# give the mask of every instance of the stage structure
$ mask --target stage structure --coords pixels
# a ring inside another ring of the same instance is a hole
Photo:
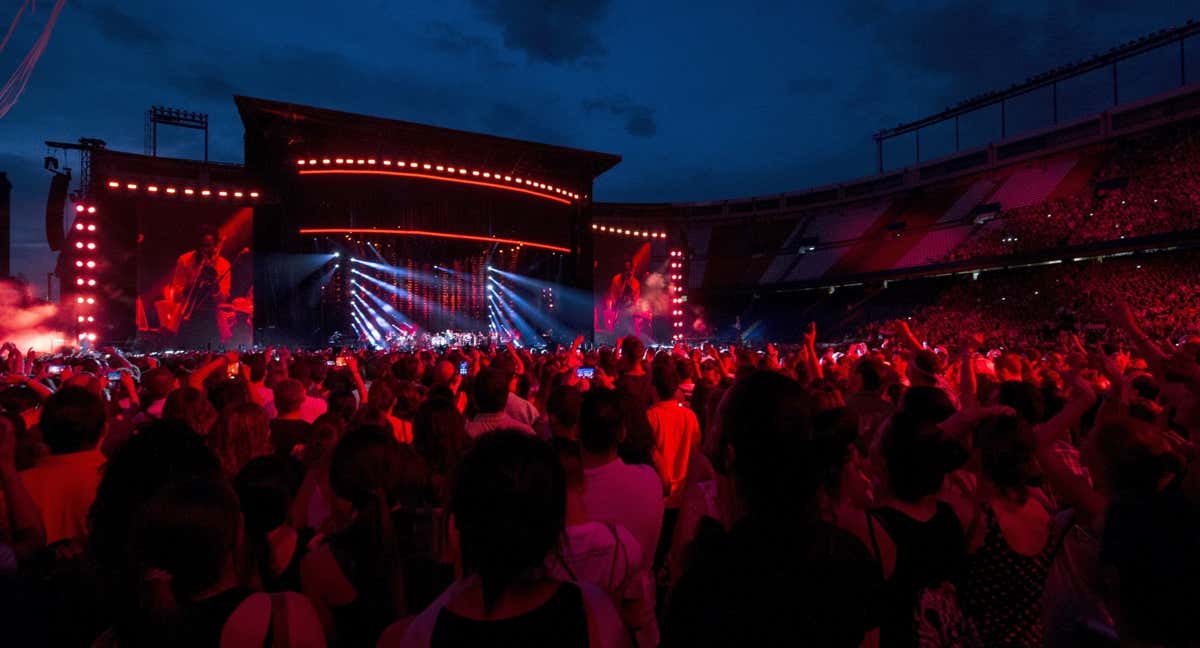
[[[77,338],[96,344],[137,342],[147,348],[228,348],[255,343],[320,345],[355,341],[379,346],[419,336],[454,332],[536,346],[591,331],[594,258],[591,198],[593,179],[619,162],[619,156],[259,99],[235,97],[245,128],[245,165],[164,158],[100,149],[90,152],[90,172],[67,207],[68,221],[57,273]]]

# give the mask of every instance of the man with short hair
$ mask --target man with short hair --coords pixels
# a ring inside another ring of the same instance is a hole
[[[531,435],[536,435],[531,426],[508,415],[505,410],[509,394],[510,374],[502,368],[490,367],[477,375],[474,386],[475,403],[478,413],[474,419],[466,424],[466,432],[473,440],[486,433],[502,429],[515,429]]]
[[[563,385],[552,391],[546,403],[549,437],[573,441],[577,441],[582,402],[582,395],[577,386]]]
[[[617,449],[624,435],[621,398],[615,391],[593,388],[583,395],[579,421],[579,434],[584,472],[583,506],[589,519],[618,524],[628,529],[643,549],[645,563],[649,564],[654,557],[651,553],[658,545],[664,512],[661,481],[653,468],[647,465],[627,464],[618,457]]]
[[[297,359],[292,365],[289,371],[289,378],[301,385],[301,393],[305,396],[298,409],[298,418],[310,424],[327,411],[328,403],[323,399],[307,395],[312,382],[311,364],[305,359]],[[282,416],[282,410],[274,400],[263,407],[270,419]]]
[[[270,421],[271,442],[277,454],[288,456],[292,454],[297,445],[307,444],[312,437],[312,424],[304,418],[302,407],[307,397],[304,386],[301,382],[290,378],[280,381],[274,388],[274,403],[279,415]]]
[[[97,446],[107,426],[104,402],[99,396],[82,387],[64,387],[46,400],[41,413],[40,426],[43,440],[50,450],[50,455],[41,458],[35,466],[20,473],[23,484],[41,511],[46,530],[47,543],[84,536],[87,532],[87,515],[95,497],[104,458]]]

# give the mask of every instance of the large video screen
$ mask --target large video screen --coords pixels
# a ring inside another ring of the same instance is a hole
[[[665,244],[635,237],[599,233],[594,236],[593,284],[594,288],[594,335],[596,344],[614,344],[619,338],[636,335],[645,343],[662,342],[661,338],[670,336],[662,329],[668,317],[670,299],[669,288],[663,257]]]
[[[234,348],[253,344],[253,208],[148,201],[137,206],[137,327],[139,340],[150,340],[168,348]]]

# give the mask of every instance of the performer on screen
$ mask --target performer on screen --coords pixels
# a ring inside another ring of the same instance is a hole
[[[220,239],[215,228],[202,226],[195,249],[178,256],[172,281],[168,289],[167,301],[174,304],[177,314],[172,323],[177,327],[177,343],[181,346],[195,348],[211,343],[218,344],[223,340],[218,328],[218,305],[228,301],[231,289],[230,262],[220,255]]]
[[[609,300],[610,308],[614,314],[614,332],[619,336],[632,335],[640,335],[641,321],[640,313],[635,313],[641,298],[641,284],[634,275],[634,265],[632,259],[626,258],[621,272],[613,276],[610,283]]]

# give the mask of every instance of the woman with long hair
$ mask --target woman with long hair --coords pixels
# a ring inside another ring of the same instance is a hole
[[[413,447],[424,459],[430,472],[431,485],[439,503],[448,503],[451,486],[457,473],[458,466],[470,443],[470,439],[466,432],[466,420],[451,401],[436,398],[428,400],[419,407],[413,420]]]
[[[294,461],[271,453],[251,459],[237,475],[234,484],[243,516],[246,545],[245,558],[243,566],[244,581],[268,592],[300,591],[300,563],[314,534],[311,529],[294,529],[288,523],[288,514],[302,477]]]
[[[592,584],[564,582],[547,574],[546,562],[562,537],[566,516],[566,489],[563,468],[556,453],[548,444],[518,431],[500,430],[481,436],[463,460],[454,490],[453,513],[461,541],[463,575],[409,624],[390,627],[379,642],[379,646],[457,646],[476,645],[592,647],[624,646],[629,642],[620,618],[606,594]]]
[[[231,478],[237,474],[247,462],[256,457],[272,453],[274,449],[270,443],[270,425],[264,410],[257,405],[250,402],[230,407],[223,411],[213,426],[210,434],[206,438],[206,442],[217,456],[226,475]]]
[[[421,459],[410,445],[396,442],[389,427],[364,427],[349,431],[335,446],[330,463],[330,483],[335,495],[351,504],[352,520],[346,529],[335,534],[304,558],[300,568],[303,591],[314,601],[328,635],[342,645],[371,645],[389,623],[426,605],[451,578],[442,574],[434,558],[432,546],[433,533],[432,510],[427,497],[427,476]]]

